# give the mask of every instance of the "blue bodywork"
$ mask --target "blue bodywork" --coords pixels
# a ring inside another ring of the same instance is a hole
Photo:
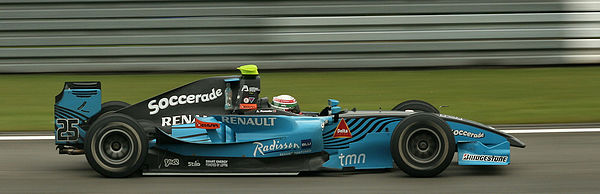
[[[383,116],[361,117],[353,117],[350,115],[345,119],[352,134],[352,138],[334,138],[333,134],[336,128],[336,123],[327,126],[323,132],[324,149],[330,154],[330,158],[323,166],[329,168],[341,169],[342,168],[353,167],[357,169],[369,169],[390,168],[394,168],[394,162],[390,153],[390,142],[393,131],[406,115],[401,114],[413,114],[411,113],[400,113],[391,112],[375,112]],[[471,122],[460,118],[451,117],[457,121],[446,121],[452,130],[457,145],[459,165],[508,165],[510,162],[510,141],[496,131],[490,131],[490,128],[481,128],[461,122]],[[366,114],[377,115],[371,112]],[[445,115],[440,115],[443,119]]]
[[[83,143],[83,140],[86,136],[86,131],[81,126],[87,122],[101,110],[101,89],[73,89],[66,86],[61,94],[59,94],[60,98],[56,101],[54,106],[55,136],[56,144],[71,145]]]
[[[173,126],[171,134],[165,134],[183,143],[181,144],[160,144],[155,140],[151,142],[151,147],[170,151],[185,156],[235,157],[252,157],[257,158],[278,157],[296,154],[300,154],[317,153],[323,151],[323,143],[321,135],[322,129],[321,127],[327,118],[323,117],[283,116],[271,115],[273,116],[257,116],[228,115],[224,116],[204,117],[195,117],[202,122],[217,123],[221,126],[216,129],[210,129],[196,128],[195,123]]]
[[[328,161],[323,167],[340,169],[346,167],[353,167],[357,169],[393,168],[394,163],[390,153],[390,141],[392,133],[396,125],[403,119],[391,117],[385,118],[372,117],[370,118],[351,118],[345,119],[352,134],[352,138],[334,138],[333,135],[338,123],[328,126],[323,132],[323,139],[325,146],[325,150],[331,155]]]
[[[389,111],[380,113],[389,116],[356,117],[341,115],[338,121],[334,123],[334,116],[311,117],[301,116],[226,116],[197,117],[199,121],[219,123],[222,128],[216,129],[206,129],[196,128],[194,124],[177,125],[173,127],[171,137],[189,144],[179,144],[161,145],[153,142],[152,146],[188,156],[196,155],[226,157],[277,157],[295,154],[315,153],[323,151],[328,152],[329,160],[321,166],[331,169],[353,168],[358,169],[381,169],[394,167],[394,162],[390,153],[390,142],[393,131],[403,118],[412,113],[401,113]],[[457,145],[459,165],[506,165],[510,163],[510,142],[504,137],[494,132],[456,121],[447,121],[448,125],[452,128]],[[352,138],[333,138],[335,131],[342,119],[346,122],[352,134]],[[247,123],[252,120],[262,120],[262,126]]]
[[[292,114],[275,115],[276,109],[261,109],[258,102],[259,82],[258,77],[233,77],[229,76],[197,81],[133,105],[120,109],[118,113],[129,115],[141,123],[146,123],[143,130],[154,135],[149,142],[149,150],[146,165],[152,170],[171,170],[166,168],[175,166],[181,170],[212,171],[215,166],[232,168],[214,172],[225,172],[229,170],[262,171],[257,166],[274,171],[280,170],[292,165],[302,166],[297,168],[287,168],[288,171],[297,171],[321,169],[377,169],[394,168],[395,164],[390,147],[393,132],[400,123],[415,112],[393,111],[342,111],[337,100],[330,99],[326,108],[327,114],[305,116]],[[66,82],[64,90],[55,98],[55,142],[61,150],[81,150],[89,128],[101,111],[101,92],[99,82]],[[449,125],[454,135],[458,156],[458,165],[508,165],[510,161],[510,146],[524,147],[525,145],[517,139],[493,128],[482,124],[456,117],[440,114],[435,114]],[[258,108],[244,112],[238,112],[226,109],[226,96],[237,96],[237,102],[243,102]],[[165,118],[170,120],[174,115],[183,117],[190,114],[190,119],[178,120],[192,123],[167,126],[163,125]],[[151,110],[157,101],[162,107],[155,112]],[[213,111],[208,115],[202,114]],[[233,89],[234,93],[228,93]]]

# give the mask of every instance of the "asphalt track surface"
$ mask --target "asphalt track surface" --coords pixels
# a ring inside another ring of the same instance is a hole
[[[142,176],[120,179],[111,179],[102,177],[89,167],[84,156],[58,155],[51,140],[0,141],[0,193],[596,193],[600,192],[600,132],[577,132],[575,133],[521,133],[512,134],[527,144],[526,149],[512,148],[512,164],[505,166],[458,166],[455,162],[439,176],[432,178],[412,178],[397,170],[347,172],[329,172],[311,173],[293,176]]]

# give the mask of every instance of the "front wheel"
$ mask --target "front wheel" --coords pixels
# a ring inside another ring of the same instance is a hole
[[[404,111],[411,110],[415,112],[439,113],[440,113],[439,110],[429,103],[419,100],[407,100],[395,106],[392,110],[395,111]]]
[[[455,144],[455,140],[450,128],[444,120],[432,114],[426,113],[416,113],[404,119],[395,129],[392,135],[391,144],[391,154],[397,166],[408,175],[416,177],[429,177],[436,176],[448,167],[452,160],[456,148]]]
[[[140,124],[130,117],[124,114],[116,113],[108,113],[92,125],[89,132],[84,146],[86,158],[91,167],[102,175],[108,177],[126,177],[132,175],[140,169],[146,157],[148,149],[148,144],[146,136]]]

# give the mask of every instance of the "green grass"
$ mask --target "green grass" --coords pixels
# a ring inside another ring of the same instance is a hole
[[[600,67],[577,67],[575,68],[530,68],[508,69],[467,69],[400,71],[395,70],[379,71],[271,72],[261,73],[262,82],[261,95],[270,97],[281,94],[291,94],[298,99],[303,110],[317,111],[324,107],[328,98],[340,99],[342,107],[350,109],[355,107],[359,110],[388,110],[404,100],[419,99],[427,101],[437,106],[444,105],[450,106],[440,110],[444,113],[466,118],[488,124],[521,123],[600,122]],[[54,96],[59,93],[65,81],[90,81],[97,80],[102,82],[103,101],[119,100],[134,103],[189,82],[207,77],[224,74],[178,73],[176,74],[128,74],[106,75],[47,74],[0,75],[0,113],[1,131],[53,130],[53,106]]]

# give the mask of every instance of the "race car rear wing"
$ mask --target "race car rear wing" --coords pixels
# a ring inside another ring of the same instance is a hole
[[[55,98],[54,110],[55,136],[55,140],[57,144],[79,144],[83,142],[82,137],[85,137],[85,132],[84,128],[93,116],[100,112],[101,106],[101,86],[100,82],[65,82],[63,89]]]

